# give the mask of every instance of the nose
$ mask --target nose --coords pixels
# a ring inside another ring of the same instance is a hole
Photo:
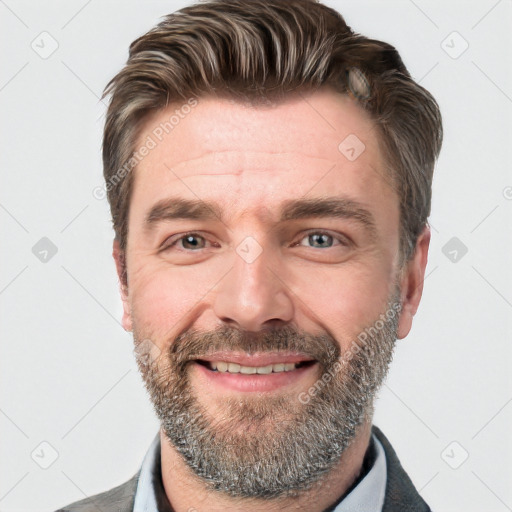
[[[269,256],[269,250],[265,250],[253,261],[248,261],[237,253],[234,259],[234,265],[217,286],[217,293],[214,300],[213,309],[216,316],[223,322],[231,326],[248,331],[256,332],[265,328],[280,327],[289,323],[293,319],[294,309],[290,291],[282,277],[283,273],[277,260]]]

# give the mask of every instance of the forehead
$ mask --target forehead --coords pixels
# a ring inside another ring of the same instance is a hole
[[[295,153],[299,147],[302,153],[317,157],[330,159],[339,157],[339,144],[346,135],[353,134],[366,141],[369,152],[373,153],[374,123],[366,112],[347,96],[333,92],[329,89],[323,89],[313,94],[296,94],[288,96],[284,101],[266,106],[254,106],[228,98],[200,97],[194,100],[196,106],[190,107],[187,102],[173,104],[156,112],[146,121],[139,139],[139,146],[147,136],[153,137],[158,143],[147,160],[160,159],[169,144],[173,145],[173,163],[177,166],[180,161],[191,161],[211,151],[218,153],[224,149],[234,149],[238,145],[244,150],[264,153],[283,154],[290,148]],[[186,140],[187,146],[179,145]]]
[[[256,107],[226,98],[200,97],[193,103],[174,104],[154,113],[145,123],[139,137],[138,146],[153,146],[136,167],[132,203],[136,210],[140,203],[154,203],[168,196],[184,195],[199,198],[220,198],[235,211],[239,209],[246,211],[250,204],[260,213],[269,211],[272,199],[281,200],[295,196],[336,194],[348,190],[361,197],[375,198],[394,194],[387,176],[374,123],[367,114],[347,96],[325,89],[308,95],[296,94],[277,104]]]

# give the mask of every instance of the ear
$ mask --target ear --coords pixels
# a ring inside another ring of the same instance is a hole
[[[125,254],[120,248],[119,242],[116,238],[113,243],[113,252],[112,254],[115,261],[117,273],[120,284],[120,294],[123,306],[122,326],[127,331],[132,331],[132,326],[131,311],[129,303],[126,262],[125,258]]]
[[[425,226],[417,241],[414,255],[405,265],[406,268],[402,271],[401,284],[402,296],[401,294],[402,306],[397,335],[399,340],[406,337],[411,330],[413,317],[418,308],[422,294],[425,272],[428,256],[428,250],[431,236],[431,232],[429,226]]]

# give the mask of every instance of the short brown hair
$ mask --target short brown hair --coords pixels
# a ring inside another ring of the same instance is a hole
[[[387,175],[400,197],[400,264],[404,264],[413,255],[417,239],[430,216],[433,169],[442,144],[442,122],[438,105],[432,95],[412,79],[395,48],[387,43],[365,37],[354,32],[337,11],[312,0],[211,0],[189,6],[167,16],[156,26],[131,44],[127,64],[106,86],[103,97],[111,96],[105,123],[103,145],[103,165],[114,230],[122,251],[126,250],[128,214],[133,175],[126,163],[132,161],[140,129],[151,113],[173,103],[208,94],[226,94],[234,98],[252,101],[264,97],[276,100],[296,91],[313,91],[324,85],[333,86],[337,92],[351,94],[374,119],[387,166]]]

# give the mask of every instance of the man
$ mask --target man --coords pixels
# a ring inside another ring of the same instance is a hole
[[[374,398],[386,375],[396,340],[407,336],[420,301],[430,237],[427,219],[430,212],[432,173],[442,142],[441,115],[433,97],[412,80],[394,47],[353,33],[337,12],[311,0],[218,0],[190,6],[170,16],[131,45],[128,63],[105,88],[111,97],[104,133],[104,171],[116,238],[113,251],[121,286],[124,329],[133,332],[137,362],[162,426],[138,472],[124,485],[60,509],[67,511],[260,511],[264,510],[351,511],[428,511],[383,433],[372,424]]]

